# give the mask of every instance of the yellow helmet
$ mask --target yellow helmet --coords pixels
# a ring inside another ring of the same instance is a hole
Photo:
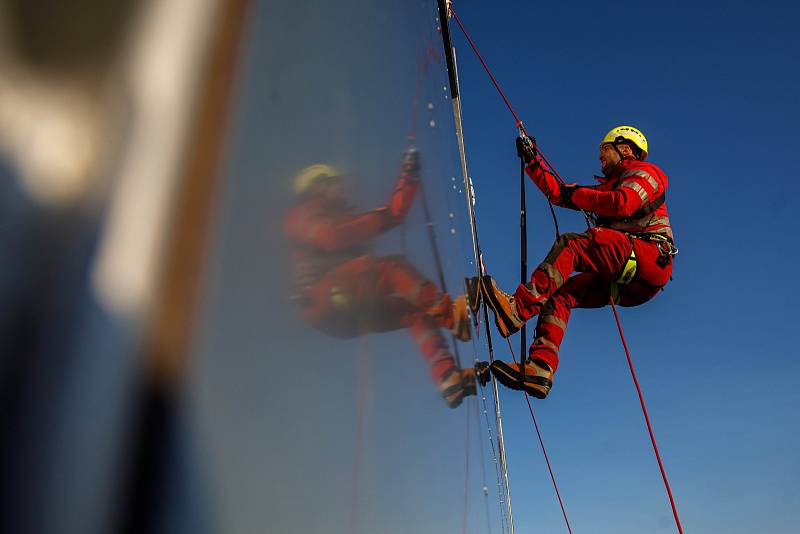
[[[601,142],[600,146],[607,143],[617,144],[624,141],[628,141],[637,147],[641,152],[640,160],[645,160],[648,153],[648,143],[646,138],[642,132],[636,128],[631,126],[622,125],[614,128],[607,133]]]
[[[342,175],[334,168],[324,164],[315,164],[304,168],[294,177],[294,189],[295,193],[300,194],[307,192],[310,187],[320,180],[338,178]]]

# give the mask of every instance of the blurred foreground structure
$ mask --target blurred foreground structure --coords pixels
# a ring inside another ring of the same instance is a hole
[[[343,171],[348,202],[361,209],[383,205],[391,192],[406,149],[412,141],[421,156],[420,178],[430,214],[423,213],[420,194],[401,220],[349,255],[388,256],[459,294],[464,276],[474,274],[469,226],[434,1],[398,7],[360,1],[351,3],[226,0],[79,1],[62,4],[41,1],[3,0],[0,4],[0,238],[4,252],[0,261],[0,388],[2,399],[0,465],[0,520],[4,532],[481,532],[503,529],[496,474],[480,397],[471,396],[456,410],[449,409],[430,380],[425,341],[401,328],[366,330],[351,336],[332,336],[304,321],[293,284],[295,263],[283,220],[298,200],[293,181],[299,169],[325,162]],[[461,346],[462,365],[470,366],[480,348],[475,341]],[[435,343],[450,342],[446,327]],[[339,290],[332,303],[348,298]]]

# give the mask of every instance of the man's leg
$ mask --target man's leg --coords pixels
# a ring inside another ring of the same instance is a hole
[[[567,280],[559,290],[541,307],[536,328],[536,337],[530,347],[525,367],[524,387],[528,393],[539,398],[546,397],[552,386],[553,375],[559,365],[558,353],[573,307],[596,308],[606,306],[610,300],[610,283],[596,274],[582,273]],[[492,367],[492,372],[502,384],[513,389],[521,389],[519,366],[496,360]]]
[[[569,279],[543,306],[537,320],[536,336],[529,350],[529,358],[542,360],[555,372],[559,362],[558,354],[568,323],[573,308],[598,308],[608,305],[610,301],[610,284],[598,275],[583,273]]]
[[[435,320],[439,326],[450,329],[455,337],[463,341],[469,340],[471,336],[469,321],[467,296],[461,296],[454,301],[448,294],[443,292],[435,285],[400,256],[391,256],[377,259],[376,267],[378,275],[378,290],[400,297]]]
[[[431,378],[449,407],[454,408],[461,404],[464,397],[475,394],[476,390],[476,374],[473,368],[460,369],[448,347],[448,343],[442,334],[439,326],[432,317],[413,308],[411,304],[397,297],[390,297],[385,300],[380,311],[376,311],[376,315],[382,322],[376,326],[382,330],[392,330],[402,327],[407,328],[417,344],[423,358],[430,367]],[[485,381],[487,377],[477,377]]]
[[[514,333],[530,318],[540,313],[542,307],[547,300],[558,291],[573,272],[592,273],[609,282],[617,278],[628,260],[632,249],[630,239],[624,233],[604,228],[594,228],[586,232],[563,234],[555,243],[544,260],[531,275],[531,282],[524,284],[520,284],[513,295],[503,292],[491,277],[485,276],[482,282],[483,295],[495,313],[496,325],[505,338]]]

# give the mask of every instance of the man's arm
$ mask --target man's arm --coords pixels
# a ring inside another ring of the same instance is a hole
[[[663,187],[656,178],[646,171],[639,169],[631,169],[623,174],[619,186],[610,191],[601,191],[593,188],[579,187],[575,189],[571,196],[572,203],[578,208],[605,217],[629,217],[642,208],[653,201],[664,192]]]
[[[350,249],[365,242],[384,231],[387,226],[389,218],[387,207],[381,208],[343,219],[335,219],[317,212],[307,212],[301,207],[290,213],[286,225],[286,233],[294,241],[323,251],[330,252]]]
[[[561,187],[557,179],[549,170],[545,170],[541,157],[537,154],[533,162],[526,167],[526,172],[531,179],[536,185],[553,204],[561,205]]]
[[[286,231],[290,238],[296,241],[328,252],[350,249],[400,224],[405,218],[412,204],[419,186],[419,159],[416,151],[408,150],[394,190],[386,205],[358,215],[352,215],[342,218],[334,218],[318,208],[305,209],[301,207],[292,212],[287,220]]]

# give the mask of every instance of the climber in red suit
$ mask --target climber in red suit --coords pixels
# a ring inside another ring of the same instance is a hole
[[[286,216],[285,231],[293,245],[295,291],[303,319],[328,335],[341,338],[350,338],[370,333],[408,329],[419,345],[422,355],[430,365],[432,377],[450,408],[458,406],[466,395],[475,394],[475,374],[473,369],[459,369],[440,330],[447,327],[458,340],[467,341],[471,336],[467,297],[462,296],[454,300],[444,293],[400,256],[377,257],[369,254],[369,240],[401,224],[411,206],[419,186],[419,158],[416,150],[410,149],[406,153],[397,183],[386,205],[363,213],[358,213],[346,202],[341,175],[328,165],[313,165],[302,170],[295,179],[295,190],[299,199]],[[474,298],[478,299],[476,285]]]
[[[598,177],[599,185],[588,187],[561,184],[546,168],[530,139],[524,136],[517,139],[517,152],[526,164],[526,172],[553,204],[582,211],[595,217],[596,226],[583,233],[562,234],[544,260],[532,274],[529,283],[519,285],[513,295],[503,292],[491,276],[484,276],[480,283],[484,299],[494,311],[497,327],[505,338],[515,332],[529,319],[538,315],[535,339],[530,347],[522,379],[519,365],[498,360],[491,365],[491,371],[502,384],[514,389],[524,389],[533,396],[543,399],[549,393],[558,363],[558,353],[572,308],[599,308],[614,302],[622,306],[636,306],[653,298],[670,279],[675,248],[665,200],[668,178],[659,167],[645,161],[648,151],[647,140],[638,129],[622,125],[611,130],[600,143],[599,157],[604,177]]]

